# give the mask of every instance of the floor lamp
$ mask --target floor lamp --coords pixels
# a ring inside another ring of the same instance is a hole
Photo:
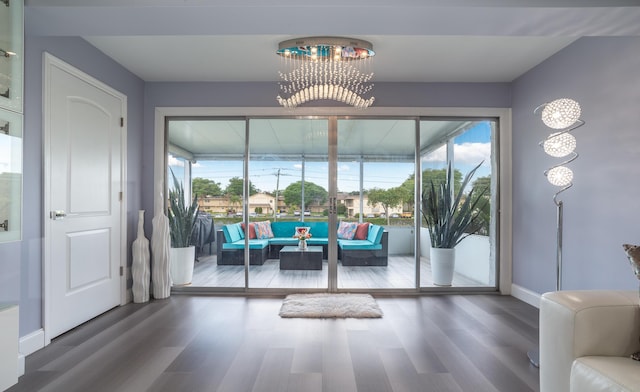
[[[563,201],[558,199],[559,194],[570,188],[573,184],[573,172],[566,165],[578,158],[578,154],[575,150],[576,146],[576,138],[570,133],[585,123],[579,118],[581,114],[580,104],[572,99],[562,98],[540,105],[534,111],[535,115],[541,111],[541,118],[544,124],[555,131],[542,141],[539,144],[547,154],[555,158],[563,158],[565,159],[543,172],[551,184],[560,188],[553,196],[553,201],[557,208],[557,229],[556,268],[556,291],[562,290],[562,246],[563,224]],[[527,352],[529,360],[535,367],[539,367],[539,350]]]

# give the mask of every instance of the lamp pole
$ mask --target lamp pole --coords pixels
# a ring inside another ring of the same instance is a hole
[[[576,146],[576,138],[569,133],[583,125],[584,121],[580,119],[581,110],[579,104],[572,99],[562,98],[539,106],[534,110],[534,114],[541,110],[541,118],[544,124],[557,131],[539,143],[547,155],[565,160],[544,171],[544,175],[551,184],[562,188],[553,195],[553,200],[557,208],[557,225],[556,272],[556,291],[562,290],[562,259],[563,225],[563,201],[558,199],[559,194],[572,187],[573,173],[566,165],[577,159],[578,153],[574,151]],[[531,364],[536,367],[540,366],[539,350],[533,350],[526,353]]]

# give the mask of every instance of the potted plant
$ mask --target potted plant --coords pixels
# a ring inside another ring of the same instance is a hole
[[[483,196],[488,189],[484,188],[479,191],[473,187],[465,196],[464,191],[473,176],[482,163],[482,162],[465,176],[460,187],[454,196],[452,168],[450,163],[448,167],[446,180],[442,183],[436,184],[432,181],[424,186],[422,194],[422,213],[429,231],[431,245],[430,256],[434,285],[450,286],[452,282],[455,263],[455,246],[468,236],[476,233],[482,229],[484,221],[481,212],[489,201]]]
[[[194,196],[192,201],[188,206],[185,197],[183,185],[177,180],[173,172],[171,171],[174,186],[169,192],[169,206],[168,215],[170,231],[171,248],[170,257],[170,272],[172,281],[174,285],[185,285],[191,283],[193,272],[195,257],[195,246],[192,245],[192,235],[199,209],[197,201],[197,197]]]

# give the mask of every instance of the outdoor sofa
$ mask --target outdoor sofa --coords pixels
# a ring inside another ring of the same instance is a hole
[[[274,222],[258,222],[261,226],[268,225],[272,235],[265,238],[252,238],[254,229],[250,229],[249,250],[250,256],[249,260],[251,265],[261,265],[268,259],[278,259],[280,249],[284,246],[296,246],[299,240],[293,237],[297,227],[308,227],[312,236],[307,241],[308,246],[323,246],[323,259],[327,259],[328,249],[328,222],[298,222],[294,221]],[[338,238],[338,256],[343,266],[386,266],[388,261],[388,233],[383,226],[371,224],[365,224],[366,235],[359,239],[352,239]],[[245,233],[242,223],[226,224],[216,233],[217,253],[217,265],[244,265]]]

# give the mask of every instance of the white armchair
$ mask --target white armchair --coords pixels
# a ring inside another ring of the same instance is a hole
[[[590,290],[588,291],[563,291],[547,293],[542,296],[540,310],[540,392],[587,392],[591,391],[606,392],[617,391],[621,392],[640,391],[640,362],[628,358],[631,354],[640,350],[640,309],[638,291],[604,291]]]

